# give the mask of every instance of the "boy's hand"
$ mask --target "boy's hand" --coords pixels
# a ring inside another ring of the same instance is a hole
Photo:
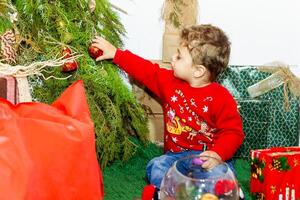
[[[96,58],[96,62],[97,61],[108,59],[113,59],[116,53],[117,48],[114,46],[109,42],[103,38],[99,36],[96,36],[96,38],[92,40],[92,46],[96,47],[102,50],[104,54]]]
[[[201,159],[205,161],[202,165],[203,168],[207,169],[211,169],[215,167],[216,165],[220,164],[221,160],[221,158],[216,152],[212,151],[208,151],[210,150],[206,151],[205,151],[200,154],[200,156],[209,156],[207,157],[201,157]],[[208,158],[211,157],[215,158],[216,159]]]

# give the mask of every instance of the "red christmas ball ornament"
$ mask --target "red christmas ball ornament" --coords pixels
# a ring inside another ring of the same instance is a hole
[[[67,62],[62,66],[62,71],[65,72],[70,72],[74,71],[78,69],[78,62],[75,60]]]
[[[219,180],[215,185],[215,193],[218,195],[223,195],[227,194],[231,192],[235,189],[236,186],[234,181],[230,180],[223,179],[225,180]]]
[[[63,58],[67,58],[71,57],[71,53],[72,53],[71,49],[68,47],[63,47],[62,52],[62,54]]]
[[[100,49],[96,47],[91,45],[88,50],[89,54],[91,57],[91,58],[95,59],[102,55],[103,55],[103,51]]]

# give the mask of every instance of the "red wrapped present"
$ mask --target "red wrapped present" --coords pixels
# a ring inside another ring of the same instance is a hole
[[[16,102],[16,87],[17,89],[16,80],[14,77],[10,76],[4,76],[0,74],[0,98],[3,98],[9,101],[13,104],[17,103]]]
[[[268,200],[293,200],[300,199],[300,147],[275,147],[267,149],[251,150],[251,169],[250,190],[251,194],[257,198],[255,199]]]

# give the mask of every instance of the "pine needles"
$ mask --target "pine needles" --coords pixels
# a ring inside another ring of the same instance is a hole
[[[96,0],[96,8],[94,12],[90,11],[87,0],[13,0],[9,3],[15,7],[18,13],[18,21],[14,24],[20,35],[17,64],[27,64],[36,61],[40,61],[57,58],[61,56],[61,51],[64,46],[70,47],[74,53],[84,55],[78,59],[79,67],[78,71],[72,73],[72,77],[65,80],[56,80],[52,79],[41,81],[40,78],[32,76],[30,80],[33,86],[33,95],[34,99],[47,103],[51,103],[72,83],[79,79],[84,81],[90,109],[95,126],[96,140],[96,146],[99,162],[103,168],[116,159],[127,160],[136,152],[136,145],[131,141],[130,136],[134,135],[142,141],[146,141],[147,127],[147,120],[143,110],[136,100],[131,92],[122,81],[119,74],[120,72],[111,62],[105,61],[98,63],[94,62],[89,56],[87,50],[91,40],[96,35],[101,35],[118,47],[122,47],[121,35],[125,34],[124,28],[120,22],[117,15],[111,8],[108,0]],[[62,73],[59,67],[49,69],[43,76],[67,77],[69,74]],[[0,15],[0,35],[7,29],[14,26],[5,18]],[[6,20],[6,24],[1,22]]]

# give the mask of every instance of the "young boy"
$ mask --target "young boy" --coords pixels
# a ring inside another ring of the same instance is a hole
[[[139,81],[147,87],[162,100],[162,104],[164,115],[164,148],[165,154],[159,157],[153,159],[148,163],[146,171],[150,183],[158,190],[164,176],[175,161],[186,156],[194,154],[199,154],[203,156],[213,157],[227,162],[231,168],[233,164],[229,161],[242,143],[244,138],[241,119],[237,109],[237,104],[227,89],[215,82],[216,78],[227,66],[229,60],[230,50],[230,43],[227,37],[223,31],[216,27],[211,25],[196,25],[182,29],[181,36],[181,42],[176,54],[172,57],[171,70],[164,69],[155,64],[129,52],[118,49],[101,37],[97,37],[93,41],[93,46],[103,50],[103,55],[97,58],[96,60],[110,59],[121,68],[134,78]],[[202,166],[204,168],[212,168],[218,164],[217,160],[207,158]]]

